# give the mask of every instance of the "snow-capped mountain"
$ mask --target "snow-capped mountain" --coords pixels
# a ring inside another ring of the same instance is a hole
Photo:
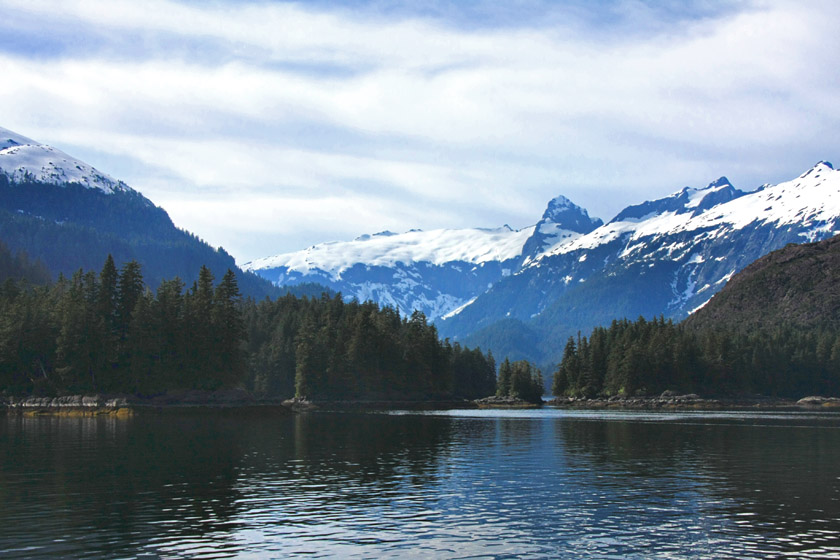
[[[125,184],[55,148],[35,141],[4,128],[0,127],[0,170],[9,180],[17,182],[30,181],[56,185],[77,184],[90,188],[98,189],[108,194],[116,192],[131,190]]]
[[[533,233],[522,248],[522,254],[526,259],[538,257],[548,248],[565,243],[578,236],[592,231],[603,224],[603,220],[590,218],[586,210],[574,204],[567,198],[561,195],[551,200],[539,222],[535,225]]]
[[[274,256],[247,263],[242,268],[253,271],[279,286],[311,282],[319,283],[361,301],[371,300],[397,308],[404,316],[418,309],[434,320],[461,307],[501,278],[518,269],[518,257],[533,228],[519,230],[503,227],[496,229],[433,230],[429,231],[414,230],[399,234],[388,232],[361,236],[352,241],[318,244],[302,251]]]
[[[403,234],[385,233],[361,237],[349,242],[323,243],[302,251],[254,261],[245,266],[279,285],[314,281],[361,300],[369,299],[397,307],[405,315],[418,308],[435,321],[442,335],[503,354],[544,362],[557,359],[568,336],[621,317],[662,316],[680,319],[706,303],[732,275],[760,257],[787,244],[820,240],[840,232],[840,173],[822,161],[796,179],[746,192],[736,189],[724,176],[703,188],[684,188],[664,198],[627,207],[605,225],[562,196],[550,201],[543,216],[534,226],[524,229],[411,231]]]
[[[62,274],[69,276],[79,269],[99,270],[110,253],[118,266],[130,260],[141,263],[144,279],[151,288],[156,288],[161,280],[179,277],[188,284],[197,278],[200,266],[206,265],[218,279],[229,269],[237,270],[234,259],[223,251],[215,249],[191,234],[175,227],[167,213],[124,183],[61,151],[0,127],[0,240],[14,251],[24,251],[33,259],[40,259],[54,275]],[[269,294],[279,295],[279,291],[255,275],[239,273],[239,286],[243,293],[259,298]]]
[[[542,251],[509,278],[503,279],[456,315],[438,323],[442,334],[489,346],[487,341],[499,335],[499,329],[509,329],[511,320],[535,333],[538,344],[527,352],[535,359],[556,359],[567,336],[617,318],[662,315],[680,320],[704,304],[737,272],[760,257],[787,244],[820,240],[840,233],[840,173],[822,161],[796,179],[776,185],[766,185],[752,192],[738,191],[723,177],[702,190],[687,188],[662,199],[628,207],[608,223],[574,239],[562,240]]]
[[[553,246],[561,240],[571,240],[597,227],[602,222],[590,218],[587,212],[564,197],[558,197],[550,202],[544,216],[536,226],[515,230],[507,226],[494,229],[444,229],[427,231],[413,230],[399,234],[388,232],[361,236],[352,241],[319,244],[302,251],[260,259],[244,265],[245,269],[254,271],[278,285],[291,285],[307,282],[321,283],[349,297],[374,301],[397,308],[405,316],[418,309],[433,320],[457,311],[502,278],[519,271],[525,255],[534,256],[545,246]]]

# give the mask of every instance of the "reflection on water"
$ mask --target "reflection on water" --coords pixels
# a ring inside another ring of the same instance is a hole
[[[325,413],[290,416],[264,409],[255,412],[175,413],[118,418],[0,417],[0,557],[285,557],[293,555],[372,558],[413,556],[443,558],[583,557],[598,558],[757,558],[785,556],[840,557],[840,416],[828,414],[641,413],[542,411],[469,411],[375,414]]]

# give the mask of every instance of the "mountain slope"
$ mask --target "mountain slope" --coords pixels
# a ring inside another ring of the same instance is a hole
[[[257,276],[238,270],[232,257],[222,250],[216,250],[193,235],[175,227],[167,213],[127,185],[60,151],[0,127],[0,239],[15,251],[25,251],[30,257],[41,260],[53,273],[69,275],[80,268],[98,270],[110,253],[118,264],[135,259],[142,264],[145,281],[154,289],[162,279],[178,276],[189,285],[196,279],[200,265],[207,265],[218,279],[230,268],[236,271],[242,293],[260,298],[278,291]]]
[[[244,268],[255,272],[279,286],[293,285],[304,282],[316,282],[360,301],[370,300],[397,308],[405,317],[417,309],[433,319],[450,312],[465,304],[490,285],[517,268],[522,245],[530,234],[530,230],[516,231],[505,227],[497,229],[411,231],[400,234],[388,232],[362,236],[352,241],[319,244],[302,251],[262,259],[245,264]]]
[[[7,129],[0,127],[0,169],[10,182],[40,183],[58,185],[67,185],[74,184],[100,190],[108,194],[131,191],[125,184],[113,178],[53,147],[40,143]]]
[[[587,234],[557,243],[529,262],[513,276],[502,280],[456,315],[438,323],[442,334],[487,348],[486,339],[474,334],[479,328],[492,333],[495,323],[517,318],[537,333],[539,350],[530,358],[540,361],[557,360],[568,335],[610,322],[613,318],[661,315],[681,319],[706,303],[737,272],[761,256],[790,243],[818,240],[840,232],[840,174],[823,161],[796,179],[748,193],[736,190],[724,177],[702,189],[684,189],[666,198],[627,208],[609,222]]]
[[[786,246],[757,260],[732,277],[725,287],[703,307],[684,321],[686,327],[697,330],[721,329],[749,333],[760,329],[784,324],[800,328],[828,327],[836,331],[840,326],[840,235],[819,242]]]
[[[243,265],[279,286],[316,281],[359,301],[370,300],[397,308],[405,316],[418,309],[434,320],[458,310],[499,280],[518,271],[524,259],[534,256],[546,246],[552,246],[561,240],[568,240],[590,231],[601,224],[600,220],[592,220],[585,211],[564,197],[558,197],[550,202],[540,222],[535,226],[518,230],[505,226],[495,229],[446,229],[426,231],[414,230],[400,234],[389,232],[361,236],[352,241],[319,244],[302,251],[260,259]]]

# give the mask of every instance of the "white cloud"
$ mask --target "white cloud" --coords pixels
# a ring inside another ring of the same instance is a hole
[[[740,3],[709,17],[650,23],[659,13],[628,1],[616,7],[628,23],[611,36],[584,18],[551,19],[550,25],[488,26],[467,30],[433,19],[362,15],[277,3],[186,5],[171,2],[0,0],[2,10],[32,24],[32,43],[45,39],[38,29],[50,29],[53,50],[46,54],[0,49],[0,124],[77,154],[107,154],[126,167],[102,170],[122,178],[166,207],[181,225],[245,258],[294,249],[292,240],[273,249],[241,234],[250,231],[273,240],[294,228],[295,239],[322,240],[325,232],[354,234],[388,228],[490,225],[489,217],[521,226],[537,220],[547,199],[562,192],[604,219],[640,197],[658,196],[688,184],[698,186],[724,173],[743,187],[792,177],[817,159],[830,158],[840,131],[839,76],[831,70],[840,41],[831,4],[775,2]],[[205,227],[240,240],[231,246]],[[343,205],[373,211],[331,212]],[[213,200],[196,199],[200,193],[213,193]],[[630,24],[656,32],[635,33]],[[248,215],[247,204],[259,205]]]

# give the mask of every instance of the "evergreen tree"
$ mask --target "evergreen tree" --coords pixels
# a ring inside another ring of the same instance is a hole
[[[506,396],[510,395],[511,389],[512,367],[508,357],[504,361],[501,365],[499,370],[496,395],[499,396]]]
[[[121,339],[125,337],[131,322],[131,315],[139,299],[145,290],[140,264],[135,261],[128,261],[123,266],[117,283],[116,306],[116,316],[118,332],[120,333]]]
[[[563,396],[573,388],[570,380],[577,378],[579,360],[577,354],[577,346],[573,337],[570,336],[564,349],[563,357],[554,374],[552,382],[552,394],[556,396]]]

